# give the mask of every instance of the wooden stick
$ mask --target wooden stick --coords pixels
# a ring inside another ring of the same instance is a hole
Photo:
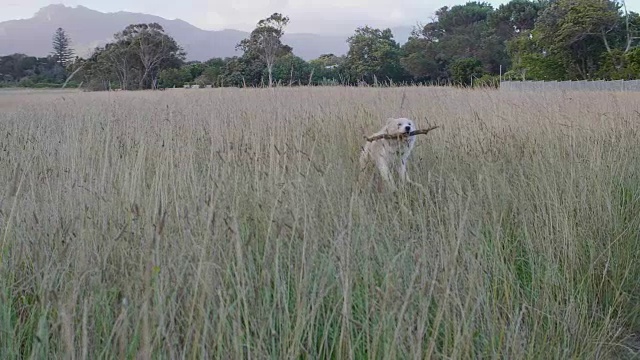
[[[387,134],[383,134],[377,135],[370,137],[365,137],[368,142],[370,142],[381,139],[397,139],[403,137],[413,136],[415,135],[426,134],[431,131],[437,128],[439,128],[439,126],[433,126],[426,129],[421,129],[413,131],[409,133]]]

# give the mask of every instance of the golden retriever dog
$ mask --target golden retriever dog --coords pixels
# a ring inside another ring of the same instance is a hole
[[[393,178],[392,172],[395,169],[399,177],[400,182],[404,183],[411,182],[407,174],[406,165],[415,143],[415,135],[410,136],[403,136],[396,139],[379,139],[366,143],[362,150],[359,161],[361,172],[369,160],[373,162],[382,178],[391,190],[396,190],[396,183]],[[416,130],[413,120],[406,118],[389,118],[384,127],[368,137],[385,134],[394,135],[407,134]]]

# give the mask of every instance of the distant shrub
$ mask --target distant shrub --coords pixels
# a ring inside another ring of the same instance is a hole
[[[480,77],[481,78],[474,79],[473,83],[473,87],[481,87],[498,88],[499,86],[500,81],[500,77],[498,76],[486,74]]]

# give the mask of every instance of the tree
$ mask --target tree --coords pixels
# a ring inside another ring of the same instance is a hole
[[[180,65],[184,60],[186,55],[174,39],[165,33],[161,25],[154,23],[148,24],[133,24],[128,26],[121,32],[115,35],[117,44],[121,47],[133,52],[142,65],[141,74],[139,78],[139,88],[155,88],[157,84],[158,75],[161,69]]]
[[[226,64],[225,60],[221,58],[212,58],[204,63],[205,68],[201,76],[203,80],[211,84],[215,87],[222,87],[224,84],[224,71]]]
[[[136,69],[140,69],[140,61],[133,49],[130,42],[124,41],[106,44],[99,56],[104,62],[106,67],[108,67],[117,77],[120,85],[120,89],[125,90],[129,88],[133,79]]]
[[[186,69],[187,68],[190,74],[192,79],[195,79],[201,76],[205,70],[206,69],[206,65],[200,62],[191,62],[187,64],[186,65]]]
[[[96,48],[93,54],[87,60],[82,73],[90,87],[96,89],[111,89],[114,83],[118,83],[121,89],[142,89],[157,88],[161,71],[165,69],[180,68],[184,62],[185,54],[175,40],[165,33],[160,25],[152,23],[150,24],[133,24],[128,26],[119,33],[114,34],[114,41],[106,44],[105,46]],[[173,79],[170,74],[165,74],[165,79]]]
[[[184,67],[180,69],[173,68],[163,69],[159,74],[159,82],[161,87],[165,88],[182,87],[184,84],[193,80],[191,74],[187,68]]]
[[[624,21],[625,45],[625,53],[629,52],[632,48],[633,44],[639,40],[640,40],[640,17],[638,13],[632,12],[627,11],[626,1],[622,0],[621,3],[624,10]]]
[[[266,68],[264,63],[257,55],[245,54],[241,57],[233,57],[225,60],[225,65],[223,70],[222,81],[224,85],[239,87],[252,86],[258,86],[263,83],[263,73],[265,68]]]
[[[479,23],[484,22],[490,15],[493,11],[493,7],[489,3],[483,2],[472,1],[462,5],[456,5],[449,9],[447,6],[443,7],[436,12],[439,28],[446,34],[452,34],[461,29]]]
[[[111,90],[111,82],[118,81],[118,79],[113,69],[113,64],[105,54],[105,47],[96,47],[89,58],[87,59],[83,68],[82,74],[83,81],[89,89],[96,90]]]
[[[451,65],[450,70],[453,81],[458,84],[466,85],[470,85],[474,78],[478,78],[482,76],[482,63],[478,59],[472,58],[461,58],[455,60]]]
[[[70,38],[62,28],[58,28],[54,33],[52,45],[53,45],[53,50],[52,54],[57,63],[63,67],[67,66],[73,58],[73,51],[70,46]]]
[[[414,81],[436,81],[451,80],[450,65],[458,59],[465,58],[474,58],[480,61],[483,67],[483,71],[490,75],[497,75],[501,70],[505,70],[512,64],[506,45],[507,41],[517,36],[533,26],[540,10],[546,6],[544,0],[512,0],[495,11],[489,3],[473,1],[451,7],[442,7],[436,11],[436,18],[420,28],[414,29],[412,35],[402,48],[401,64],[412,77]]]
[[[41,57],[41,58],[19,54],[14,54],[0,57],[0,82],[6,82],[19,83],[19,85],[28,87],[38,83],[57,84],[63,83],[66,77],[65,69],[61,67],[53,56]]]
[[[546,8],[548,2],[537,0],[512,0],[509,2],[501,5],[492,13],[488,17],[489,26],[495,29],[502,39],[508,40],[520,34],[524,31],[529,31],[533,30],[535,26],[535,22],[538,17],[540,12]]]
[[[438,42],[439,52],[446,56],[448,63],[459,57],[472,57],[481,61],[486,72],[497,75],[501,66],[506,67],[510,64],[504,44],[505,39],[500,37],[499,33],[490,24],[489,19],[494,10],[489,3],[472,1],[462,5],[457,5],[450,8],[444,7],[437,11],[438,20],[436,26],[444,35]]]
[[[357,28],[354,35],[348,38],[349,48],[346,59],[345,65],[350,76],[351,80],[362,81],[370,83],[380,80],[402,81],[406,78],[406,73],[400,64],[400,54],[401,52],[399,44],[393,39],[393,35],[390,29],[382,30],[367,26]]]
[[[273,67],[277,58],[291,52],[291,47],[282,44],[281,39],[284,33],[284,29],[289,22],[289,18],[279,13],[274,13],[269,17],[259,21],[256,28],[251,33],[249,38],[242,40],[235,48],[242,49],[246,55],[251,56],[252,53],[258,55],[266,65],[269,81],[269,87],[271,87],[273,82]]]
[[[619,12],[617,19],[613,27],[603,34],[603,40],[607,53],[602,56],[601,76],[605,78],[611,78],[622,79],[634,77],[634,73],[632,69],[628,68],[631,64],[627,58],[628,53],[632,51],[636,48],[638,40],[640,40],[640,14],[633,12],[628,12],[625,1],[621,1],[620,7],[623,12]]]
[[[523,31],[521,35],[509,41],[510,52],[516,64],[514,68],[522,73],[535,74],[539,77],[561,76],[570,80],[597,78],[602,76],[611,77],[620,76],[611,73],[622,69],[624,61],[623,54],[631,50],[634,42],[637,14],[621,13],[622,5],[613,0],[553,0],[540,12],[532,31]],[[604,64],[608,64],[607,71],[602,68]],[[563,80],[552,78],[548,80]]]
[[[77,74],[82,72],[83,69],[86,64],[86,60],[83,59],[77,56],[76,56],[73,62],[68,65],[68,69],[70,73],[68,77],[65,80],[61,87],[61,88],[65,88]]]
[[[614,30],[618,15],[617,5],[613,1],[605,0],[583,0],[577,3],[571,0],[559,0],[544,10],[534,28],[534,36],[544,50],[553,55],[562,57],[566,66],[570,69],[572,78],[587,79],[596,73],[598,66],[597,62],[607,47],[607,34]]]
[[[571,0],[559,0],[546,9],[540,16],[536,29],[542,42],[548,44],[550,50],[566,48],[593,38],[602,38],[603,44],[607,42],[606,35],[614,29],[619,17],[618,6],[614,1],[606,0],[582,0],[578,2]]]
[[[622,49],[615,49],[610,52],[604,53],[600,66],[599,76],[604,79],[609,80],[629,80],[638,78],[640,74],[640,48],[636,47],[625,53]]]
[[[290,86],[296,83],[303,85],[308,84],[311,71],[311,66],[305,61],[303,59],[292,54],[288,54],[277,59],[273,68],[273,77],[276,82],[286,83]]]
[[[309,61],[310,72],[309,76],[311,79],[312,84],[330,84],[343,83],[344,79],[344,65],[347,57],[343,56],[338,57],[333,54],[322,54],[318,58]]]
[[[440,52],[437,43],[424,38],[412,37],[402,46],[402,54],[400,62],[403,67],[414,80],[418,82],[437,82],[446,81],[449,77],[448,69],[449,59]]]

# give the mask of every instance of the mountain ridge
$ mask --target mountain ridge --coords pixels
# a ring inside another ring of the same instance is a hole
[[[0,55],[8,55],[16,53],[42,57],[51,53],[51,42],[55,29],[62,27],[70,37],[76,56],[87,57],[95,47],[103,45],[112,39],[114,34],[122,30],[129,24],[157,22],[185,49],[189,61],[204,61],[216,57],[225,57],[240,56],[241,52],[235,50],[235,45],[248,36],[249,32],[234,29],[204,30],[182,19],[168,19],[154,15],[124,11],[112,12],[100,12],[81,5],[72,7],[61,4],[51,4],[40,9],[30,18],[0,22]],[[351,35],[334,35],[307,33],[284,33],[283,43],[293,47],[294,54],[306,60],[314,59],[323,54],[332,53],[336,55],[344,55],[348,50],[347,38]],[[409,35],[411,27],[401,27],[392,28],[397,42],[404,43]]]

